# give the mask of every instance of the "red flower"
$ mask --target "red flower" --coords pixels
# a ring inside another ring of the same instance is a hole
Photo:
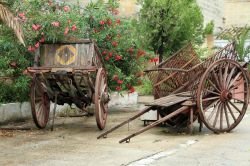
[[[117,86],[116,89],[117,91],[121,91],[123,89],[119,86]]]
[[[132,47],[131,46],[128,50],[129,53],[132,54],[133,54],[133,50],[134,51]]]
[[[102,53],[102,55],[106,55],[107,53],[107,51],[105,49]]]
[[[116,47],[118,46],[118,42],[114,41],[113,40],[112,44],[115,48]]]
[[[116,61],[118,61],[122,59],[122,56],[118,55],[116,55],[115,58]]]
[[[28,46],[28,51],[30,52],[34,52],[36,48],[32,46]]]
[[[109,61],[110,58],[108,56],[104,58],[106,59],[104,60]]]
[[[119,84],[122,84],[123,82],[123,80],[117,80],[118,85]]]
[[[111,58],[113,54],[112,52],[109,52],[108,56]]]
[[[154,62],[158,62],[159,60],[159,58],[154,58]]]
[[[45,42],[45,38],[43,36],[39,41],[40,43],[44,43]]]
[[[150,62],[158,62],[159,60],[159,58],[152,58],[151,57]]]
[[[56,21],[55,21],[51,23],[53,25],[51,26],[58,27],[60,26],[60,22]]]
[[[18,16],[22,19],[24,20],[25,18],[26,20],[25,13],[19,13]]]
[[[110,27],[112,25],[112,21],[113,20],[109,19],[108,18],[107,23]]]
[[[118,81],[119,79],[118,75],[114,75],[113,78],[113,80]]]
[[[71,29],[73,30],[71,31],[76,31],[77,29],[76,25],[74,24]]]
[[[66,27],[64,33],[64,35],[67,35],[69,31],[69,29],[70,28]]]
[[[18,13],[19,17],[25,17],[25,13],[19,13],[19,15]]]
[[[32,27],[33,30],[36,31],[40,30],[41,26],[42,25],[37,24],[33,24]]]
[[[129,91],[130,89],[130,93],[134,93],[135,92],[135,88],[134,87],[130,87]]]
[[[99,23],[101,24],[99,25],[104,25],[105,23],[104,19],[103,21],[102,19]]]
[[[145,55],[147,53],[144,51],[139,49],[137,53],[138,58],[139,57]]]
[[[38,41],[35,45],[36,49],[37,48],[41,45],[40,44]]]
[[[65,12],[66,12],[70,11],[70,7],[68,6],[64,6],[64,8],[63,8]]]
[[[120,19],[117,19],[116,22],[116,24],[120,24],[121,23]]]

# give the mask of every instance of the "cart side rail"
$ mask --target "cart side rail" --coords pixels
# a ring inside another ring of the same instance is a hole
[[[177,89],[178,89],[185,84],[187,80],[184,79],[183,72],[181,71],[186,71],[190,69],[194,66],[200,63],[200,60],[193,48],[191,44],[190,43],[184,47],[168,58],[163,62],[157,65],[150,69],[145,71],[146,73],[153,85],[154,96],[156,99],[162,97],[166,96],[172,93]]]

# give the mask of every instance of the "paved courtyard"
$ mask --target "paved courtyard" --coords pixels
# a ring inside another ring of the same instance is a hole
[[[237,128],[230,133],[216,135],[204,127],[201,133],[198,132],[198,123],[195,127],[195,133],[191,135],[183,133],[179,133],[173,130],[163,127],[157,127],[146,132],[132,139],[130,143],[119,144],[118,141],[126,136],[130,133],[143,127],[143,123],[138,119],[107,136],[109,138],[97,140],[97,135],[101,133],[96,126],[94,117],[77,117],[71,118],[57,117],[56,122],[55,129],[52,133],[48,128],[44,130],[37,130],[32,121],[30,121],[7,125],[10,126],[16,125],[24,127],[32,128],[32,130],[22,131],[12,131],[6,132],[0,131],[0,165],[7,166],[17,165],[40,166],[95,166],[99,165],[102,166],[144,166],[189,165],[196,166],[220,165],[233,166],[237,165],[246,166],[250,166],[250,111],[248,111],[245,117]],[[111,127],[135,113],[140,108],[134,107],[132,108],[127,108],[111,110],[110,114],[108,118],[107,128]]]

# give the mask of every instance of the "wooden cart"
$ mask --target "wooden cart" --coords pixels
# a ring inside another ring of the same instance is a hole
[[[31,101],[32,115],[35,123],[38,128],[45,128],[49,118],[50,110],[50,103],[51,101],[55,103],[54,111],[56,108],[56,104],[61,105],[65,103],[70,105],[74,104],[79,108],[85,110],[87,106],[91,105],[91,103],[95,103],[95,114],[97,125],[100,130],[104,129],[107,117],[109,97],[108,93],[107,78],[106,72],[97,46],[94,41],[88,40],[79,40],[75,42],[65,42],[54,44],[42,44],[37,52],[36,51],[35,63],[34,67],[29,67],[27,70],[32,77],[30,97]]]
[[[125,142],[123,141],[129,142],[131,138],[151,128],[163,123],[167,123],[173,126],[188,126],[192,132],[193,127],[193,123],[197,118],[200,123],[200,131],[203,123],[207,126],[206,127],[216,133],[228,132],[235,128],[241,121],[247,109],[249,98],[249,80],[248,75],[245,69],[246,63],[241,64],[237,62],[237,53],[235,47],[235,43],[231,43],[222,49],[202,62],[197,57],[190,44],[185,47],[165,61],[154,68],[146,71],[153,84],[154,94],[155,99],[152,103],[148,104],[146,108],[127,120],[105,132],[98,136],[98,138],[106,137],[108,133],[109,133],[126,124],[147,112],[151,110],[159,111],[161,118],[136,132],[121,140],[120,143]],[[236,93],[242,93],[245,98],[241,99],[234,98],[236,91],[242,82],[244,82],[244,90]],[[241,103],[236,105],[233,101],[236,100]]]

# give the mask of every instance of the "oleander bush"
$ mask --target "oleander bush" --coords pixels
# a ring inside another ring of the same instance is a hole
[[[13,77],[13,81],[9,82],[5,85],[1,85],[1,94],[0,103],[13,100],[8,96],[13,96],[8,94],[8,91],[15,93],[18,87],[23,87],[19,90],[23,92],[16,93],[17,98],[12,101],[19,99],[21,95],[26,97],[22,98],[27,100],[28,94],[28,80],[24,81],[25,77],[21,74],[26,67],[31,66],[34,53],[42,43],[55,43],[59,41],[70,39],[75,39],[90,38],[95,40],[100,49],[105,66],[108,72],[108,78],[109,88],[114,91],[127,91],[132,94],[135,90],[134,86],[138,86],[142,83],[141,79],[144,66],[148,62],[157,62],[158,60],[154,55],[140,48],[140,42],[136,35],[136,30],[131,22],[130,18],[122,18],[119,14],[119,2],[111,0],[107,2],[101,0],[89,3],[85,8],[78,4],[57,3],[53,0],[31,0],[27,1],[23,0],[5,0],[5,2],[16,17],[22,24],[26,47],[24,47],[14,38],[14,34],[10,29],[3,25],[1,25],[0,33],[2,34],[0,46],[2,50],[0,59],[1,75]],[[11,87],[16,87],[10,91]],[[16,83],[19,78],[20,76],[20,81]],[[4,98],[9,98],[5,101]],[[22,86],[16,86],[22,84]]]

